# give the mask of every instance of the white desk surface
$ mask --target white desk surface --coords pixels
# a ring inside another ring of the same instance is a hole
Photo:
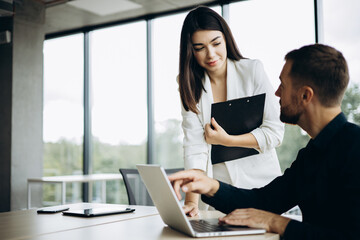
[[[92,181],[111,180],[122,179],[122,177],[120,173],[118,174],[99,174],[81,175],[77,175],[57,176],[53,176],[34,178],[30,178],[29,177],[28,182],[51,183],[74,182],[88,182]]]
[[[41,235],[58,232],[104,224],[117,222],[135,218],[140,218],[145,216],[158,215],[158,213],[155,207],[137,206],[131,206],[136,208],[136,211],[131,213],[111,215],[107,216],[90,218],[84,218],[68,216],[64,216],[62,213],[48,214],[38,214],[35,209],[15,211],[11,212],[0,213],[0,240],[11,239],[36,239]],[[92,207],[100,207],[123,206],[128,207],[128,205],[100,204],[94,203],[78,203],[76,204],[69,204],[63,205],[71,208],[69,209],[82,209]]]
[[[114,239],[118,240],[122,239],[131,240],[182,240],[186,239],[213,240],[232,240],[236,239],[241,240],[279,240],[279,235],[268,233],[259,235],[237,236],[218,237],[200,238],[194,238],[172,229],[166,226],[161,219],[159,215],[155,216],[149,216],[141,218],[133,219],[126,221],[94,226],[66,231],[30,238],[32,240],[45,240],[49,239],[54,240],[99,240],[103,239],[110,240]]]
[[[111,215],[107,216],[91,218],[82,218],[78,217],[64,216],[60,213],[52,214],[37,214],[35,209],[10,212],[4,213],[0,213],[0,238],[3,240],[14,239],[49,240],[75,240],[124,239],[129,240],[134,239],[138,240],[169,239],[194,239],[186,235],[176,231],[166,226],[163,222],[155,207],[139,206],[131,206],[137,209],[132,213]],[[220,239],[259,240],[279,240],[279,235],[275,234],[267,233],[265,234],[244,236],[200,238],[213,240]],[[108,204],[78,203],[80,204],[67,204],[72,209],[79,209],[91,206],[97,206],[101,207],[112,206]],[[201,211],[200,218],[216,218],[224,214],[216,211]]]

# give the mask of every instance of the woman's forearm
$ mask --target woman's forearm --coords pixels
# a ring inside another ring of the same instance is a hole
[[[185,204],[192,203],[196,204],[197,206],[199,202],[199,194],[193,193],[186,193],[185,200]]]
[[[225,146],[232,147],[239,147],[252,148],[259,149],[259,145],[254,135],[250,133],[245,133],[247,134],[237,135],[228,135],[226,142],[224,144]]]

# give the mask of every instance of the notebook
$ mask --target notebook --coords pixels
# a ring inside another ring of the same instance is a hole
[[[260,234],[264,234],[266,231],[262,229],[224,225],[218,225],[218,219],[203,219],[189,220],[183,211],[180,203],[177,198],[170,182],[164,170],[161,166],[153,165],[136,165],[142,179],[162,219],[169,227],[193,237],[203,237],[222,236],[239,235]]]
[[[265,99],[265,93],[256,95],[212,104],[211,115],[222,128],[230,135],[239,135],[251,132],[262,124],[263,118]],[[234,147],[228,147],[220,145],[212,145],[211,152],[211,156],[212,164],[216,164],[241,158],[257,154],[260,152],[252,148]]]

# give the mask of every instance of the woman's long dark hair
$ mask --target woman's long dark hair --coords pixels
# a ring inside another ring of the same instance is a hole
[[[204,70],[197,62],[193,53],[193,47],[191,39],[193,34],[194,33],[199,30],[214,30],[222,32],[225,38],[227,52],[227,56],[229,59],[237,61],[244,58],[240,53],[237,46],[230,29],[226,22],[218,13],[207,7],[199,6],[190,12],[186,17],[183,24],[181,33],[180,48],[179,73],[179,87],[181,99],[183,106],[186,111],[191,111],[198,114],[198,110],[196,106],[200,99],[202,91],[204,88],[202,80],[204,77]]]

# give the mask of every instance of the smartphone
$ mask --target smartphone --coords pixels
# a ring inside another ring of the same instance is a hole
[[[54,207],[49,207],[41,208],[37,210],[37,213],[41,214],[42,213],[56,213],[64,211],[69,210],[69,207],[59,206],[52,206]]]
[[[91,208],[74,210],[62,211],[63,215],[75,216],[84,217],[92,217],[108,215],[114,214],[127,213],[135,211],[135,209],[131,208],[119,207],[113,208]]]

